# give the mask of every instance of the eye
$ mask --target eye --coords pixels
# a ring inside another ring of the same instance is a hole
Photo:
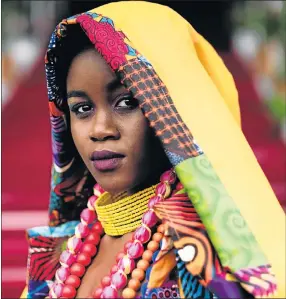
[[[84,105],[80,107],[77,109],[78,114],[79,113],[83,113],[87,112],[91,110],[91,107],[87,105]]]
[[[129,109],[129,110],[137,108],[138,106],[139,105],[137,100],[130,95],[126,95],[119,97],[115,105],[115,108],[118,109]]]
[[[93,106],[91,104],[85,103],[79,103],[72,105],[70,108],[71,112],[73,112],[76,116],[80,118],[84,118],[90,115],[90,114],[93,110]]]

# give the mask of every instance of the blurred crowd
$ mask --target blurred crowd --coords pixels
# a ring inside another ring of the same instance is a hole
[[[236,1],[232,9],[232,21],[233,25],[232,40],[232,48],[245,62],[253,75],[258,92],[273,116],[279,124],[282,138],[286,144],[286,113],[285,94],[286,90],[285,59],[285,51],[286,5],[285,1]],[[55,24],[63,17],[69,14],[67,1],[13,1],[3,0],[2,5],[2,99],[2,105],[8,101],[21,80],[36,62],[37,60],[42,58],[49,36]]]
[[[32,68],[39,59],[43,59],[44,51],[51,33],[55,24],[62,16],[66,11],[66,1],[34,1],[4,0],[2,3],[2,77],[2,107],[6,104],[21,81]]]
[[[286,5],[285,1],[247,1],[243,2],[237,2],[233,10],[233,19],[235,27],[233,34],[233,51],[237,52],[244,61],[253,75],[257,91],[267,107],[280,125],[282,139],[286,144],[286,87],[285,56],[286,34],[285,30],[286,26]]]

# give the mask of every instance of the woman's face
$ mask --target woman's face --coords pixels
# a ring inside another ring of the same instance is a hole
[[[97,182],[107,191],[114,194],[118,192],[129,191],[148,180],[152,171],[159,170],[160,166],[154,163],[154,156],[158,150],[164,155],[163,150],[153,143],[155,139],[137,102],[123,85],[118,81],[116,76],[101,56],[93,49],[88,49],[76,56],[72,61],[67,78],[67,95],[70,114],[71,131],[74,142],[78,151],[87,167]]]

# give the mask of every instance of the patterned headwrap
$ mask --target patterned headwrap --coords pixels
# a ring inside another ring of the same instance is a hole
[[[285,297],[285,216],[274,194],[241,130],[238,97],[233,78],[211,45],[185,20],[175,12],[167,7],[161,5],[138,1],[128,1],[109,4],[64,20],[58,25],[52,35],[45,60],[51,122],[52,127],[53,161],[50,207],[50,225],[55,226],[71,220],[78,220],[81,204],[91,191],[93,180],[79,156],[72,141],[65,106],[65,100],[58,76],[57,62],[59,54],[67,36],[74,26],[81,26],[91,42],[123,83],[139,101],[141,109],[160,140],[166,153],[205,227],[209,237],[222,264],[233,272],[244,277],[244,281],[251,278],[251,271],[258,271],[261,266],[271,264],[278,280],[279,292],[277,298]]]

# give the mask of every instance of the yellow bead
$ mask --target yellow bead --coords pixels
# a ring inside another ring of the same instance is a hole
[[[128,287],[136,291],[139,289],[141,284],[139,280],[134,278],[133,278],[129,281],[128,286]]]
[[[162,224],[158,226],[157,231],[163,234],[164,234],[165,230],[165,226],[166,225]]]
[[[142,281],[145,277],[145,272],[141,269],[137,268],[133,270],[131,276],[132,278],[137,279],[140,281]]]
[[[147,261],[149,262],[152,260],[153,252],[151,250],[148,250],[144,251],[142,258]]]
[[[134,299],[136,295],[136,291],[132,290],[134,289],[129,288],[125,288],[122,293],[122,297],[125,299]]]
[[[151,252],[155,252],[159,247],[159,243],[155,241],[150,241],[147,246],[147,249],[153,251]]]
[[[153,241],[160,242],[161,241],[163,237],[162,233],[157,232],[157,233],[154,234],[152,238]]]
[[[137,268],[142,269],[144,271],[146,271],[149,266],[150,265],[148,261],[144,259],[140,259],[142,260],[139,260],[137,264]]]

